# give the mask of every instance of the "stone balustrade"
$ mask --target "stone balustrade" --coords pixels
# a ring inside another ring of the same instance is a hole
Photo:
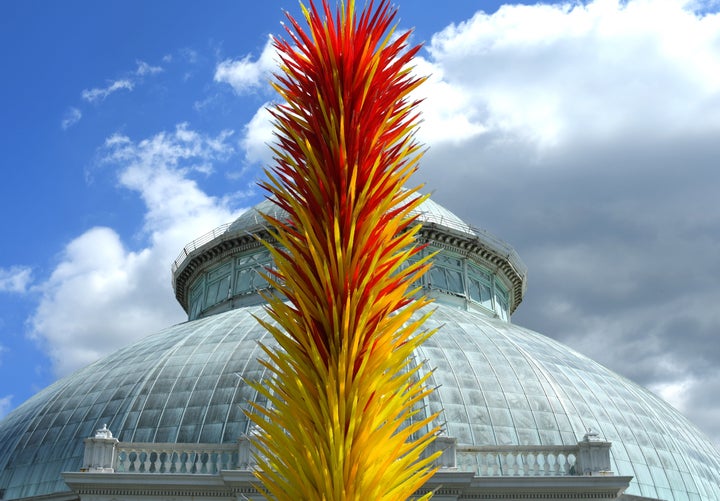
[[[461,471],[474,471],[479,476],[562,476],[580,474],[577,468],[578,446],[458,446],[456,450],[457,462],[457,469]]]
[[[170,443],[126,443],[120,442],[116,448],[115,471],[120,473],[124,472],[147,473],[176,473],[199,474],[216,474],[223,470],[235,469],[237,465],[238,449],[237,444],[214,444],[190,443],[186,444]]]
[[[458,445],[453,437],[439,436],[427,452],[443,451],[436,462],[441,471],[453,470],[461,472],[473,472],[480,477],[506,477],[510,476],[539,477],[610,475],[610,443],[599,439],[595,433],[588,432],[583,439],[575,445],[561,446],[511,445],[501,446],[497,445],[483,446]],[[234,444],[162,443],[143,443],[121,442],[114,438],[107,428],[103,427],[93,437],[86,439],[85,457],[83,471],[100,473],[217,474],[224,470],[251,470],[256,467],[252,443],[247,436],[242,437]]]
[[[575,445],[553,446],[518,445],[498,446],[471,446],[459,445],[455,447],[456,467],[459,471],[473,471],[478,476],[486,477],[501,476],[558,476],[581,475],[612,475],[610,468],[610,443],[600,439],[597,434],[589,430],[582,440]]]

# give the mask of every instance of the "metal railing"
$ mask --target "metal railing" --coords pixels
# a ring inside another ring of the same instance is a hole
[[[427,223],[434,224],[455,230],[459,232],[476,236],[482,244],[495,253],[507,259],[515,271],[519,275],[524,279],[527,275],[527,267],[518,254],[511,245],[484,229],[461,222],[453,218],[448,218],[425,211],[415,211],[410,214],[419,214],[419,218],[423,224]]]
[[[224,234],[231,225],[231,223],[226,223],[222,225],[186,244],[178,256],[173,262],[171,270],[173,274],[174,274],[182,263],[188,256],[191,253],[207,243]]]
[[[486,230],[466,224],[454,218],[448,218],[427,211],[417,210],[411,212],[411,215],[417,215],[420,222],[424,224],[429,223],[452,229],[459,232],[476,236],[487,248],[508,260],[515,271],[524,279],[527,275],[527,267],[512,246]],[[232,223],[226,223],[199,237],[188,243],[173,262],[171,270],[173,275],[188,256],[202,246],[226,233]],[[265,224],[265,220],[256,213],[254,215],[244,214],[244,218],[248,219],[254,216],[255,227]]]

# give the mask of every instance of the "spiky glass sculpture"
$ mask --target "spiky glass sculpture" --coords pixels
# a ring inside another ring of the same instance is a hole
[[[301,6],[307,25],[306,30],[289,14],[288,38],[274,41],[282,65],[273,85],[284,101],[271,110],[275,124],[274,164],[263,187],[288,217],[282,220],[266,216],[278,245],[268,245],[277,267],[267,277],[283,297],[269,296],[268,310],[275,323],[263,322],[279,345],[279,349],[265,348],[271,380],[254,385],[268,400],[268,407],[255,405],[250,417],[261,432],[254,440],[259,452],[257,474],[270,498],[281,500],[402,500],[412,496],[433,473],[434,454],[422,454],[439,430],[430,426],[435,416],[417,414],[423,399],[431,391],[410,355],[432,332],[420,329],[426,317],[417,311],[429,302],[410,287],[429,267],[414,239],[419,228],[412,213],[425,198],[403,187],[417,167],[421,151],[413,136],[417,120],[416,102],[408,96],[423,80],[412,75],[410,64],[419,47],[408,47],[409,33],[395,34],[395,11],[386,0],[369,4],[357,15],[353,0],[339,5],[335,13],[325,0],[319,5]]]

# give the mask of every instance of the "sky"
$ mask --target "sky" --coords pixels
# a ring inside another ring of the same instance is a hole
[[[413,70],[429,79],[418,91],[423,121],[417,137],[429,147],[413,179],[451,212],[513,245],[529,268],[527,293],[512,322],[551,336],[653,391],[679,409],[720,446],[720,171],[720,4],[716,1],[642,0],[512,4],[465,1],[407,0],[399,2],[399,30],[413,29],[412,42],[424,44]],[[0,418],[51,382],[127,344],[187,318],[171,293],[170,265],[186,243],[233,219],[262,199],[263,168],[271,164],[272,127],[265,109],[277,100],[268,82],[277,67],[269,39],[283,33],[284,10],[301,15],[297,1],[242,2],[235,0],[192,1],[82,0],[67,2],[5,0],[0,3],[0,131],[0,163]]]

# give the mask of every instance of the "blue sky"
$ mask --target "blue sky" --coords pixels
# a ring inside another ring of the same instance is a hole
[[[674,0],[596,0],[588,3],[508,5],[462,1],[409,1],[400,3],[400,29],[415,28],[414,41],[425,43],[415,70],[431,77],[419,94],[425,98],[420,138],[430,147],[417,176],[440,202],[472,224],[488,229],[515,247],[530,269],[528,292],[513,321],[550,335],[664,396],[720,444],[720,308],[720,206],[717,202],[720,119],[720,21],[717,4]],[[268,35],[281,33],[282,9],[299,14],[296,1],[48,2],[5,1],[0,6],[2,182],[0,188],[0,417],[56,379],[123,345],[185,318],[171,293],[169,265],[185,243],[240,214],[262,197],[255,185],[269,159],[270,129],[263,108],[275,98],[267,83],[274,66]]]

